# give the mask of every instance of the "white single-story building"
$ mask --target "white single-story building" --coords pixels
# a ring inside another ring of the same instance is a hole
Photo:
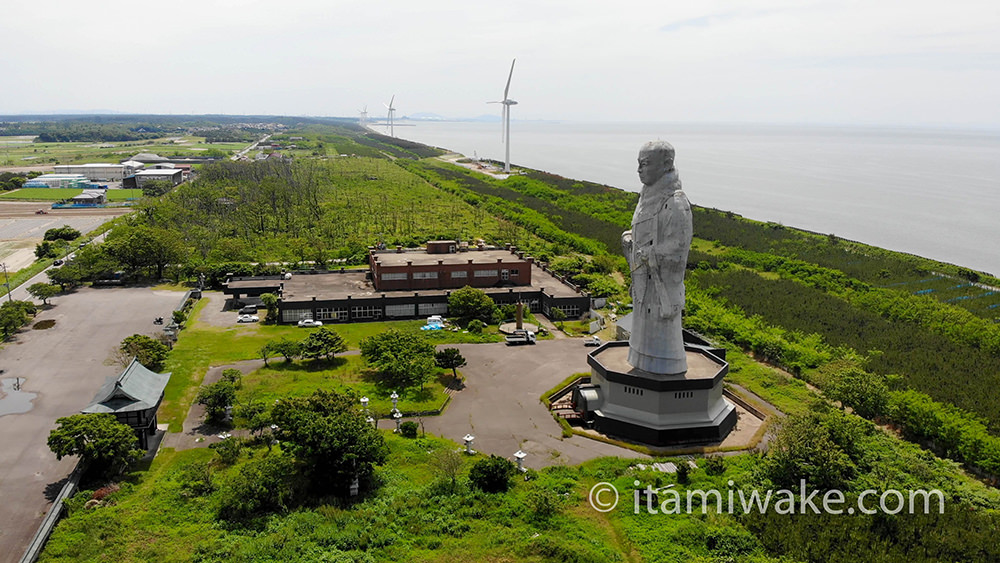
[[[54,167],[56,174],[81,175],[92,181],[121,181],[124,177],[125,166],[121,164],[89,163],[78,165],[58,165]]]

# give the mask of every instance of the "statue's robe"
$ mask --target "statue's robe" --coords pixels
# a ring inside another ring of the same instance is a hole
[[[683,282],[688,255],[693,235],[692,214],[689,201],[681,189],[681,184],[676,170],[671,170],[654,184],[643,187],[633,218],[631,231],[623,236],[624,249],[632,274],[631,294],[633,299],[632,328],[629,344],[628,362],[635,367],[655,374],[681,374],[688,371],[682,336],[681,311],[684,305],[685,291]]]

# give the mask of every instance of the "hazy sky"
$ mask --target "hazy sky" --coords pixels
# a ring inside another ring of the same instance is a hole
[[[495,2],[425,0],[307,1],[185,0],[166,2],[7,1],[0,24],[4,48],[0,60],[0,114],[70,110],[104,110],[151,113],[203,113],[356,116],[365,104],[373,115],[384,115],[383,104],[395,93],[398,115],[431,112],[447,116],[475,116],[500,110],[483,102],[500,98],[512,57],[517,57],[510,96],[521,103],[513,109],[515,119],[694,121],[985,126],[1000,128],[1000,4],[995,0],[874,0],[852,1],[771,0],[672,2],[506,0]]]

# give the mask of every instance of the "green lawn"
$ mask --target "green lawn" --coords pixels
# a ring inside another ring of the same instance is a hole
[[[0,194],[0,199],[11,200],[49,201],[54,202],[72,198],[82,193],[83,189],[63,188],[23,188]],[[109,201],[124,201],[136,197],[142,197],[141,190],[129,190],[116,189],[107,191],[107,196]]]
[[[357,355],[337,357],[332,362],[299,360],[292,362],[270,360],[270,366],[259,369],[243,377],[242,386],[238,394],[240,400],[261,400],[269,404],[280,398],[291,396],[308,396],[318,389],[335,390],[339,392],[350,391],[370,398],[369,407],[373,413],[384,417],[392,410],[392,404],[388,397],[392,391],[381,387],[371,378],[374,374],[367,370],[363,359]],[[423,390],[415,389],[403,393],[398,404],[399,410],[405,413],[439,409],[445,400],[444,387],[453,379],[450,371],[439,370],[430,382],[426,383]]]
[[[170,353],[165,369],[173,374],[165,392],[159,412],[160,421],[169,423],[171,432],[179,432],[203,378],[210,366],[224,365],[240,361],[260,358],[258,351],[268,341],[283,337],[300,340],[312,329],[302,329],[293,325],[235,324],[230,327],[210,326],[198,320],[209,300],[203,300],[193,309],[186,327],[180,333],[179,340]],[[502,340],[499,335],[487,333],[482,335],[445,331],[419,331],[425,321],[409,320],[331,325],[344,339],[350,349],[358,349],[361,339],[392,328],[402,331],[423,333],[432,344],[439,344],[491,342]]]

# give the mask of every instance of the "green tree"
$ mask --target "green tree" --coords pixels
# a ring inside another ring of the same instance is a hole
[[[14,306],[8,302],[4,302],[0,307],[0,331],[5,341],[27,323],[29,319],[28,315],[22,307]]]
[[[251,431],[252,434],[258,434],[268,427],[271,423],[270,413],[268,409],[268,405],[263,401],[255,400],[249,400],[239,404],[235,410],[235,417],[242,419],[242,425]]]
[[[293,503],[295,495],[295,468],[292,460],[280,455],[270,455],[259,459],[253,459],[241,466],[236,474],[225,482],[220,490],[218,515],[221,519],[229,521],[245,521],[271,513],[285,510]]]
[[[270,293],[265,293],[259,296],[266,309],[265,323],[276,323],[278,319],[278,305],[279,299],[277,295]]]
[[[238,389],[241,387],[242,375],[242,371],[236,368],[228,368],[223,370],[222,371],[221,376],[222,380],[226,381],[233,384],[234,388]]]
[[[43,240],[48,241],[62,240],[69,241],[73,241],[81,236],[81,232],[78,230],[73,228],[68,225],[56,228],[48,229],[43,236]]]
[[[828,386],[826,393],[830,398],[852,408],[858,415],[870,419],[881,415],[885,412],[889,396],[889,388],[884,376],[867,372],[858,368],[852,367],[836,373],[832,384]]]
[[[448,480],[452,491],[454,491],[456,485],[457,479],[463,465],[462,454],[450,448],[445,448],[435,451],[431,459],[431,464],[444,478]]]
[[[75,264],[66,264],[63,267],[47,269],[47,276],[52,283],[59,285],[62,291],[66,291],[69,288],[75,287],[83,281],[83,274],[79,266]]]
[[[310,333],[301,343],[302,356],[309,359],[316,359],[323,358],[329,360],[333,358],[336,354],[347,350],[347,345],[341,336],[335,331],[326,327],[322,327],[317,330]]]
[[[114,259],[127,271],[135,273],[145,270],[155,273],[155,279],[162,279],[164,269],[167,265],[182,262],[187,253],[181,238],[173,231],[141,225],[114,228],[103,246],[107,254]]]
[[[175,324],[179,325],[183,325],[183,324],[187,319],[187,314],[182,310],[176,310],[172,312],[172,320]]]
[[[460,324],[465,324],[474,319],[479,319],[488,322],[492,320],[497,310],[496,304],[484,291],[469,286],[452,291],[448,298],[449,304],[448,309],[450,315],[458,318]]]
[[[277,426],[276,437],[289,452],[297,459],[310,478],[312,487],[323,492],[345,492],[355,475],[363,485],[372,474],[374,466],[383,464],[387,457],[387,448],[381,433],[368,423],[358,410],[356,396],[331,391],[319,390],[309,397],[293,397],[279,400],[271,409],[271,419]]]
[[[236,399],[236,393],[234,385],[228,381],[222,380],[210,385],[201,387],[195,399],[196,403],[204,406],[206,410],[206,419],[208,422],[215,423],[221,422],[225,415],[226,409],[234,404]]]
[[[461,354],[459,350],[455,348],[446,348],[439,351],[435,352],[435,362],[437,366],[443,369],[451,369],[453,373],[453,377],[457,380],[457,368],[463,367],[467,364],[466,360]]]
[[[563,322],[566,318],[566,315],[563,310],[557,307],[550,307],[550,315],[555,322],[556,326],[561,330],[563,329]]]
[[[269,359],[274,355],[279,353],[274,349],[273,341],[270,341],[263,344],[258,350],[258,354],[264,362],[265,367],[269,367]]]
[[[143,454],[142,450],[135,448],[138,442],[134,431],[128,426],[117,421],[114,415],[107,413],[97,414],[77,414],[57,419],[58,427],[51,431],[47,441],[48,446],[60,461],[64,456],[77,455],[84,462],[90,464],[90,470],[107,475],[116,475],[141,458]]]
[[[474,464],[470,470],[469,475],[470,482],[473,487],[488,493],[506,492],[511,484],[511,478],[518,472],[515,464],[504,458],[493,455],[489,457],[481,459]]]
[[[167,193],[174,187],[172,182],[164,180],[153,180],[144,182],[141,189],[144,196],[149,197],[157,197]]]
[[[58,257],[58,248],[56,244],[50,241],[42,241],[36,245],[34,253],[38,259],[53,258]]]
[[[29,294],[35,298],[43,300],[43,305],[48,305],[47,300],[58,294],[62,289],[57,285],[40,282],[30,285],[27,290]]]
[[[119,348],[127,358],[135,357],[145,368],[155,371],[161,370],[169,352],[167,346],[160,342],[148,336],[135,334],[124,339]]]
[[[290,362],[297,357],[301,355],[302,349],[301,343],[287,338],[282,338],[270,341],[268,344],[272,352],[283,356],[286,362]]]
[[[809,486],[823,489],[842,488],[855,471],[855,467],[851,459],[845,451],[835,440],[830,430],[824,422],[823,417],[816,413],[800,416],[790,416],[784,419],[780,428],[770,443],[764,466],[767,476],[777,485],[790,488],[798,486],[801,480],[805,480]]]
[[[404,389],[424,384],[433,374],[435,368],[434,357],[434,347],[420,335],[405,333],[393,329],[362,339],[360,346],[363,358],[379,372],[381,384],[391,388]]]

